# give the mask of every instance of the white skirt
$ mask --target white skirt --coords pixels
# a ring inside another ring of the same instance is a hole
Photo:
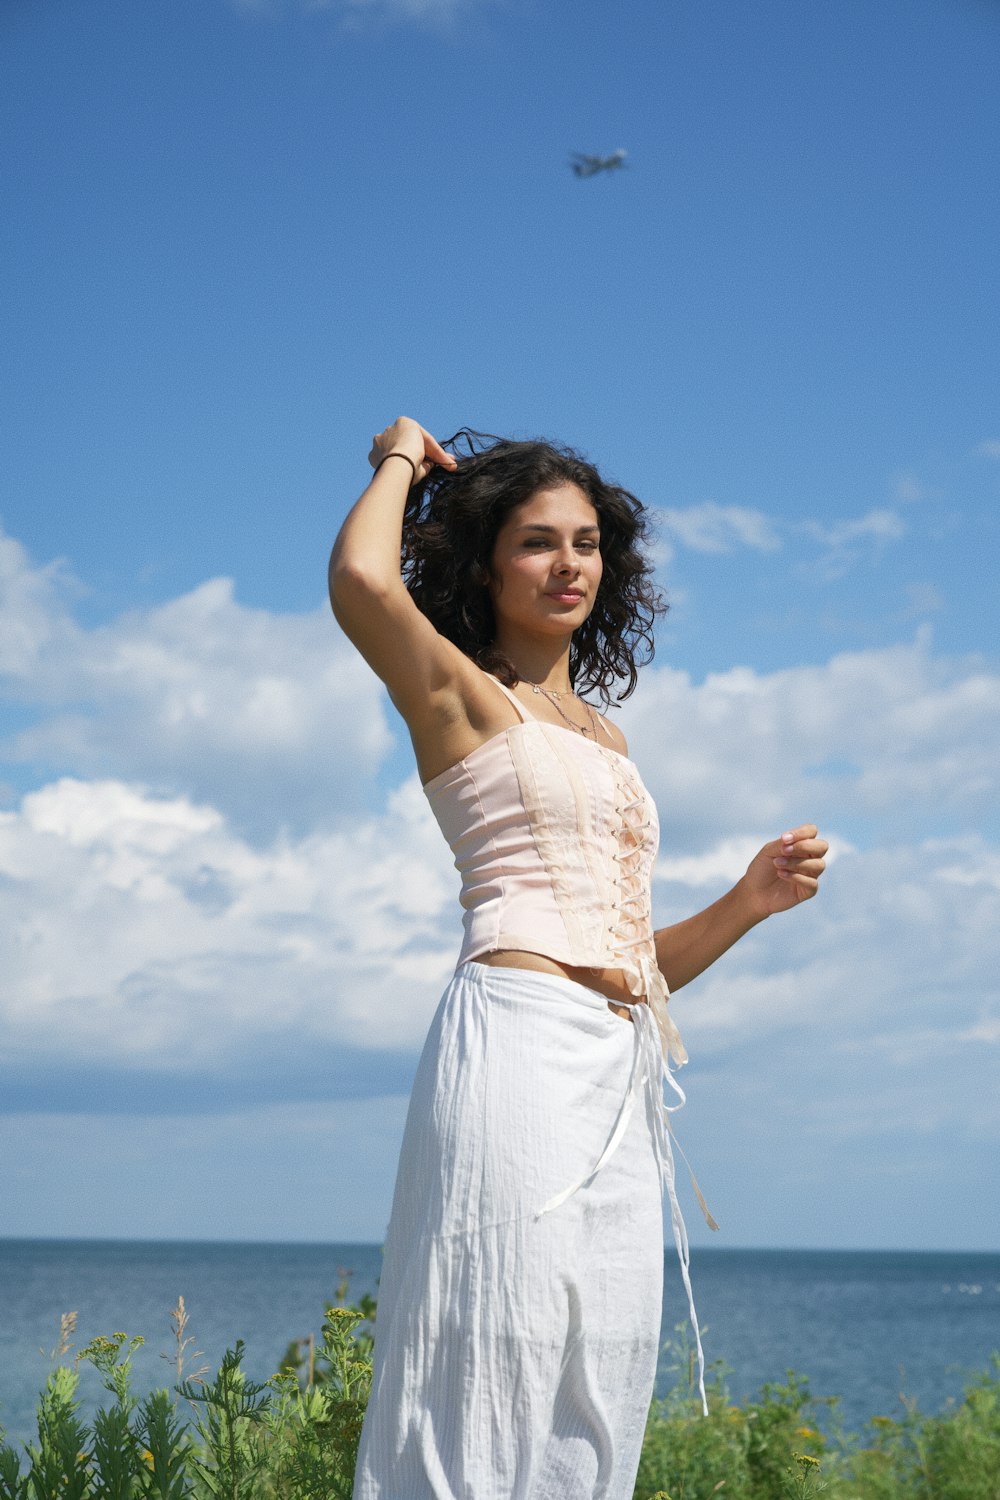
[[[649,1007],[634,1007],[634,1022],[613,1013],[602,995],[560,977],[466,963],[442,996],[419,1062],[407,1117],[379,1288],[372,1393],[362,1433],[353,1500],[631,1500],[657,1367],[663,1282],[662,1188],[665,1177],[674,1203],[672,1159],[663,1121],[659,1045]]]

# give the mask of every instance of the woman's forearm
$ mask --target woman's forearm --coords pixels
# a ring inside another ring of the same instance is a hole
[[[741,880],[721,898],[699,913],[676,924],[657,930],[654,937],[658,965],[673,993],[702,973],[747,932],[767,915],[752,898],[746,886],[745,880]]]
[[[425,478],[435,464],[453,470],[458,463],[423,426],[405,415],[375,436],[368,458],[377,472],[345,520],[334,544],[329,567],[330,598],[340,623],[354,598],[363,609],[365,596],[401,587],[400,559],[403,521],[407,495],[412,484]]]
[[[655,932],[657,962],[671,990],[678,990],[700,974],[755,925],[768,916],[792,909],[810,900],[816,893],[829,848],[814,824],[802,824],[764,845],[755,856],[743,876],[727,894],[695,916]]]
[[[329,577],[331,601],[336,605],[338,598],[348,587],[352,579],[365,582],[370,586],[384,586],[399,580],[402,522],[407,495],[412,481],[413,471],[405,459],[393,457],[382,463],[369,484],[348,515],[334,543],[330,561]]]

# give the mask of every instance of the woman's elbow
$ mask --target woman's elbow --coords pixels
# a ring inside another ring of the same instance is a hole
[[[379,571],[368,566],[360,560],[344,556],[335,548],[331,556],[328,572],[328,582],[330,602],[335,616],[342,624],[360,611],[367,611],[374,602],[385,597],[391,590],[391,581],[380,576]]]

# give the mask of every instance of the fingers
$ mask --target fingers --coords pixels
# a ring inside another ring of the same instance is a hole
[[[798,828],[782,834],[779,842],[781,855],[787,857],[823,857],[829,852],[829,845],[827,841],[818,836],[818,831],[815,825],[803,825]]]
[[[779,869],[785,869],[819,876],[826,867],[826,861],[824,857],[825,846],[821,845],[819,851],[808,851],[799,856],[785,855],[779,855],[774,860],[775,866]]]
[[[427,430],[422,427],[420,429],[424,439],[425,454],[427,458],[444,467],[453,468],[457,467],[457,460],[454,455],[448,453]]]
[[[374,435],[368,461],[374,468],[391,450],[408,452],[417,463],[418,471],[416,477],[422,480],[435,464],[453,471],[457,466],[457,459],[446,451],[427,429],[409,417],[402,416],[380,432]],[[422,459],[417,460],[415,436],[423,449]]]
[[[772,858],[776,874],[782,879],[796,885],[801,900],[816,894],[819,879],[826,867],[825,857],[829,850],[829,843],[818,835],[817,825],[807,824],[783,833]]]
[[[783,833],[780,837],[780,843],[785,844],[793,844],[803,840],[816,839],[818,832],[817,826],[810,824],[801,826]]]
[[[796,839],[790,835],[783,835],[780,839],[774,840],[764,846],[761,852],[776,861],[786,862],[791,860],[803,858],[816,858],[823,859],[829,851],[828,841],[819,837]]]
[[[821,861],[802,861],[786,866],[777,867],[775,871],[776,875],[783,879],[795,882],[802,880],[816,884],[825,869],[825,863]]]
[[[808,900],[816,895],[818,888],[818,879],[804,875],[794,874],[778,871],[779,876],[792,886],[795,894],[796,900],[801,901]]]
[[[779,871],[785,870],[818,876],[825,868],[825,856],[828,851],[828,845],[825,840],[818,839],[787,847],[783,846],[781,852],[773,856],[773,863]]]
[[[829,844],[818,832],[815,824],[804,824],[793,828],[762,847],[749,865],[746,878],[753,898],[765,915],[786,910],[814,896],[825,867]],[[783,893],[776,882],[785,888]]]

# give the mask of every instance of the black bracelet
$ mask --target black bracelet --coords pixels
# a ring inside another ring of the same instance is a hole
[[[400,457],[410,464],[413,471],[413,482],[416,482],[416,465],[412,459],[404,453],[397,451],[392,451],[383,458],[376,467],[374,472],[376,473],[387,460],[392,457]]]

